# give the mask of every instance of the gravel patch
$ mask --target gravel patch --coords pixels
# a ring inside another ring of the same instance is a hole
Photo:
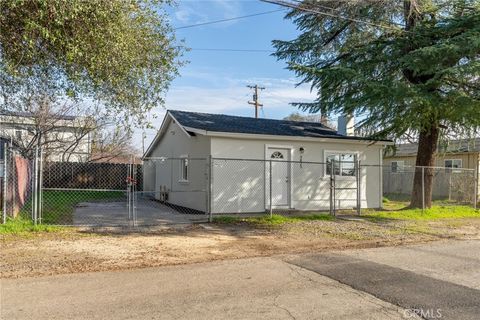
[[[386,246],[394,246],[431,241],[448,238],[469,239],[480,239],[480,219],[445,220],[432,222],[390,221],[374,222],[367,220],[350,221],[338,219],[334,221],[306,221],[275,226],[254,226],[247,223],[225,224],[196,225],[180,228],[142,229],[132,231],[127,229],[103,229],[85,230],[73,229],[67,232],[34,234],[27,236],[3,236],[0,240],[2,248],[2,258],[0,262],[0,277],[5,278],[27,277],[69,273],[112,270],[204,262],[216,260],[285,254]]]

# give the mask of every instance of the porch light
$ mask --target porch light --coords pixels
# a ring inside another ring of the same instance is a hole
[[[303,168],[303,160],[304,148],[302,147],[299,148],[300,156],[300,168]]]

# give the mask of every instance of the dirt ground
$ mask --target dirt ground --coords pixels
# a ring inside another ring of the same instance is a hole
[[[87,230],[71,229],[63,232],[33,234],[28,236],[3,235],[0,239],[1,249],[0,278],[12,278],[83,272],[112,270],[204,262],[215,260],[332,250],[386,246],[394,246],[431,241],[448,238],[469,239],[480,239],[480,219],[449,219],[428,222],[410,221],[389,221],[375,222],[364,220],[338,220],[332,221],[309,221],[285,224],[280,226],[256,226],[244,223],[233,224],[214,224],[194,225],[178,228],[146,229],[134,231],[120,230]]]

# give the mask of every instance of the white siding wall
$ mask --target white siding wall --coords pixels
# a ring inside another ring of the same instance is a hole
[[[166,157],[169,158],[178,158],[187,154],[189,158],[203,158],[200,160],[189,160],[189,182],[180,182],[180,160],[176,159],[163,161],[159,160],[146,160],[144,163],[144,191],[151,192],[155,192],[155,195],[158,199],[161,186],[165,186],[169,191],[169,202],[178,205],[202,211],[206,210],[207,197],[206,193],[207,187],[207,177],[206,172],[207,164],[206,160],[210,152],[210,147],[209,138],[202,136],[196,136],[188,137],[177,124],[172,121],[168,126],[164,136],[152,151],[149,157],[154,158]]]
[[[55,130],[51,130],[44,134],[44,139],[51,142],[47,143],[43,143],[42,147],[47,161],[56,161],[83,162],[87,161],[90,157],[92,147],[91,142],[92,138],[91,133],[83,134],[86,130],[84,118],[79,117],[72,120],[61,120],[47,124],[50,126],[56,126]],[[0,115],[0,135],[8,141],[12,139],[19,145],[26,148],[33,138],[33,133],[35,129],[34,117],[25,117],[5,115]]]
[[[243,161],[225,161],[215,160],[213,168],[212,197],[212,212],[217,213],[240,212],[263,212],[267,207],[268,190],[265,186],[266,172],[265,162]],[[318,142],[243,139],[212,137],[211,142],[212,158],[265,159],[266,145],[283,146],[292,147],[292,161],[300,161],[299,147],[304,147],[303,162],[325,162],[324,151],[343,151],[358,152],[362,164],[377,165],[381,164],[381,153],[383,146],[352,143]],[[299,210],[327,210],[329,206],[329,177],[325,175],[325,165],[303,163],[301,167],[298,163],[291,166],[291,208]],[[361,187],[363,208],[377,208],[381,206],[381,167],[367,167],[362,170],[362,182]],[[337,208],[353,208],[356,204],[356,190],[338,190],[337,195]],[[344,177],[336,182],[338,187],[355,187],[355,177]]]

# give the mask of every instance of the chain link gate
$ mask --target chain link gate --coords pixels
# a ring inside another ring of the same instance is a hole
[[[112,163],[107,160],[94,162],[45,161],[44,157],[39,156],[38,188],[36,193],[38,201],[37,218],[40,223],[55,225],[88,226],[114,227],[119,226],[130,226],[132,222],[129,210],[130,206],[131,184],[138,181],[137,177],[132,174],[134,165],[130,163]]]
[[[355,209],[357,214],[361,215],[362,199],[361,189],[362,177],[362,167],[361,162],[356,154],[353,161],[337,161],[333,159],[327,165],[330,169],[330,215],[337,216],[337,207],[341,207],[340,203],[343,201],[347,202],[351,202],[355,201]],[[344,166],[348,166],[353,167],[353,174],[356,182],[345,185],[344,181],[338,179],[339,175],[337,173],[342,172]],[[343,199],[338,197],[337,190],[344,194],[355,190],[355,199],[345,198]],[[340,181],[341,185],[337,186]]]

